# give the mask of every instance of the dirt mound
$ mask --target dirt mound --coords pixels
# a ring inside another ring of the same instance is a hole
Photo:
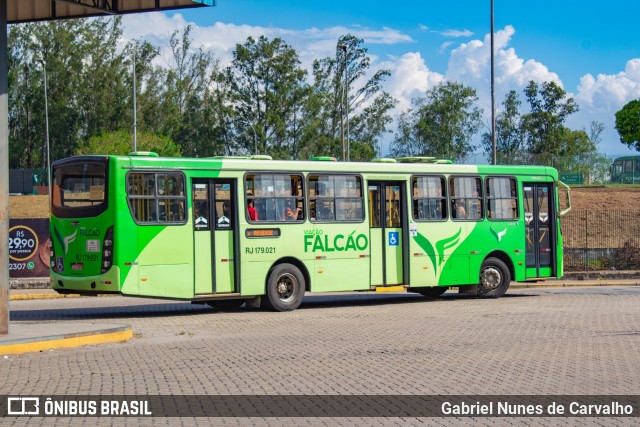
[[[571,204],[573,209],[577,210],[600,211],[608,211],[612,210],[619,211],[635,211],[640,210],[640,187],[579,187],[571,189]]]
[[[26,195],[22,196],[10,196],[9,212],[10,218],[18,218],[22,219],[27,218],[49,218],[48,195]]]

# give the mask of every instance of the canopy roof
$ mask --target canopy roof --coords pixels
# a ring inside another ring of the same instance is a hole
[[[14,23],[47,20],[94,16],[168,10],[195,7],[210,6],[214,5],[215,0],[7,0],[7,17],[8,23]]]

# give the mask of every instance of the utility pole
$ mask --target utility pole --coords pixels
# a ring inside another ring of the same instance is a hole
[[[48,82],[46,70],[46,62],[42,59],[36,59],[36,62],[40,63],[42,67],[43,71],[44,85],[44,94],[45,116],[45,137],[46,145],[47,163],[46,168],[47,174],[48,192],[49,206],[51,206],[51,174],[50,167],[51,169],[50,152],[49,125],[48,114]]]
[[[491,34],[490,38],[491,42],[491,127],[492,149],[492,164],[497,165],[497,155],[496,132],[495,98],[494,62],[494,0],[490,0],[490,5],[491,9],[490,14],[490,26]]]
[[[137,41],[134,49],[133,60],[133,134],[134,148],[134,152],[137,151],[137,115],[136,92],[136,58],[138,43],[137,45]]]
[[[347,122],[347,142],[345,146],[345,132],[344,128],[345,106],[345,96],[348,104],[348,94],[345,94],[346,90],[346,79],[347,63],[346,59],[347,45],[338,45],[338,48],[343,51],[345,56],[344,61],[344,68],[345,80],[343,85],[342,83],[341,98],[341,136],[343,156],[343,161],[349,161],[348,132],[348,106],[346,106]]]

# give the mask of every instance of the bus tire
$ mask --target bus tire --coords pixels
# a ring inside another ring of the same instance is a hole
[[[419,293],[428,299],[435,299],[439,297],[443,294],[448,290],[448,287],[428,287],[426,288],[422,288],[417,290],[418,294]]]
[[[304,277],[298,268],[291,264],[287,263],[282,263],[273,268],[268,278],[265,297],[261,299],[262,307],[264,308],[276,311],[292,311],[299,307],[304,296],[306,286]]]
[[[511,279],[510,271],[504,262],[497,258],[492,257],[484,260],[481,267],[478,288],[478,296],[484,298],[498,298],[505,294],[509,287]]]
[[[240,308],[246,301],[242,299],[229,299],[227,300],[214,300],[206,302],[209,306],[219,311],[234,311]]]

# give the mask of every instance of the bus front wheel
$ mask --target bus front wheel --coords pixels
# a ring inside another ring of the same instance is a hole
[[[262,307],[277,311],[289,311],[294,310],[299,307],[304,296],[305,288],[305,280],[303,275],[298,268],[291,264],[283,263],[274,267],[269,276],[266,289],[266,294],[262,301]]]
[[[509,269],[503,261],[497,258],[487,258],[482,264],[480,274],[478,289],[478,296],[486,298],[497,298],[502,296],[508,289],[510,284],[511,278]]]

